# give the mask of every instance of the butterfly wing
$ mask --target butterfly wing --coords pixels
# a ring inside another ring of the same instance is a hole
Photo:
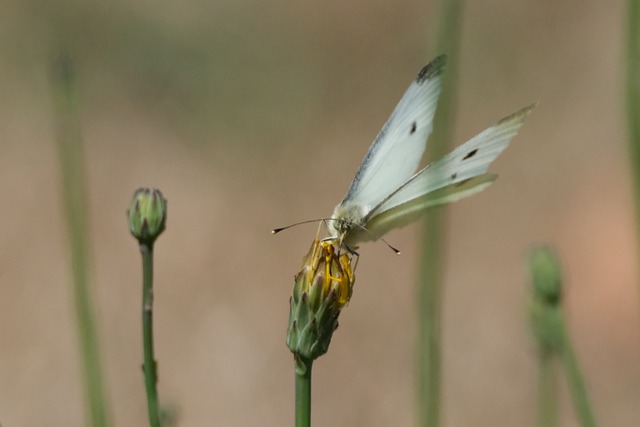
[[[490,186],[498,176],[494,174],[486,173],[479,176],[438,189],[408,202],[385,211],[373,217],[366,225],[366,229],[353,229],[347,236],[345,243],[351,246],[355,246],[359,243],[376,239],[382,236],[392,229],[401,227],[414,221],[423,216],[427,208],[451,203],[479,192]]]
[[[365,157],[345,197],[339,206],[349,204],[357,204],[366,213],[403,184],[415,173],[426,147],[427,139],[432,130],[432,124],[441,88],[441,77],[446,60],[446,56],[439,56],[422,68],[377,136]]]
[[[418,172],[394,193],[372,210],[367,219],[365,226],[370,233],[350,236],[351,242],[378,238],[391,229],[401,227],[416,219],[426,208],[455,201],[476,193],[488,187],[497,176],[486,173],[489,165],[508,145],[524,123],[527,116],[535,106],[535,103],[503,119],[455,149],[447,155]]]

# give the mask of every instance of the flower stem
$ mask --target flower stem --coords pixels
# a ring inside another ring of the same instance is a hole
[[[157,384],[157,368],[154,355],[153,334],[153,244],[141,244],[140,249],[142,257],[143,269],[143,291],[142,306],[144,361],[143,367],[147,397],[149,422],[151,427],[161,427],[158,401]]]
[[[572,397],[577,416],[582,427],[597,427],[594,415],[591,409],[585,384],[576,356],[566,331],[566,326],[563,321],[562,330],[562,341],[563,343],[562,356],[564,367],[567,377],[570,393]]]
[[[295,378],[295,427],[309,427],[311,424],[311,386],[312,360],[302,362],[306,369],[296,369]]]
[[[626,58],[625,95],[627,119],[629,149],[635,194],[636,216],[636,232],[638,244],[640,246],[640,0],[629,0],[627,3],[627,11]]]
[[[72,64],[67,57],[61,56],[52,66],[52,84],[54,94],[57,150],[61,171],[61,195],[64,207],[69,238],[76,319],[82,356],[84,384],[91,427],[107,427],[107,408],[96,323],[91,296],[90,269],[90,249],[88,240],[86,181],[82,139],[80,131],[75,81]]]
[[[556,358],[553,349],[547,347],[539,349],[539,367],[538,404],[537,427],[556,427],[558,423],[558,416],[557,373]]]
[[[443,231],[445,223],[445,209],[436,207],[428,213],[425,228],[424,243],[418,293],[419,314],[418,337],[418,425],[422,427],[436,427],[440,425],[441,380],[441,275],[442,255],[444,243]],[[430,158],[439,158],[446,152],[446,142],[451,139],[454,117],[453,111],[454,97],[453,91],[458,53],[462,2],[458,0],[441,0],[440,5],[440,21],[437,48],[437,54],[446,54],[448,58],[447,69],[443,79],[443,87],[434,124],[434,130],[430,145]]]
[[[421,279],[423,285],[419,287],[419,360],[419,385],[418,394],[419,426],[430,427],[439,426],[441,390],[440,384],[441,378],[440,372],[441,364],[441,324],[440,302],[441,298],[440,281],[440,257],[441,237],[438,225],[443,224],[443,212],[438,208],[429,214],[426,230],[430,238],[425,242],[424,259],[422,266],[423,272]]]

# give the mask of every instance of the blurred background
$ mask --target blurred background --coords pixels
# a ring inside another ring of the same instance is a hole
[[[169,201],[168,228],[156,245],[155,334],[162,402],[177,411],[180,426],[281,426],[293,423],[293,362],[284,342],[293,277],[316,231],[315,225],[300,226],[274,237],[269,232],[274,227],[330,214],[344,194],[369,145],[417,71],[435,55],[438,9],[432,1],[284,2],[213,0],[110,2],[4,0],[0,20],[0,190],[3,219],[0,223],[0,421],[3,426],[82,426],[85,418],[66,229],[60,199],[60,177],[54,142],[53,102],[47,67],[60,51],[68,52],[75,64],[87,165],[94,292],[113,426],[146,425],[140,320],[141,270],[137,244],[128,232],[125,211],[135,188],[142,186],[160,187]],[[443,310],[443,414],[445,426],[534,426],[537,364],[527,318],[528,288],[524,260],[532,244],[547,240],[558,249],[568,281],[566,296],[569,323],[597,416],[603,426],[640,426],[640,358],[638,270],[622,90],[623,2],[538,2],[497,0],[466,3],[462,27],[454,146],[532,101],[540,103],[510,148],[491,166],[501,177],[489,190],[449,208]],[[329,353],[314,363],[313,420],[319,426],[414,426],[416,287],[421,230],[419,222],[387,236],[404,254],[398,258],[382,243],[362,246],[354,297],[343,313]],[[577,426],[566,388],[562,388],[562,426]]]

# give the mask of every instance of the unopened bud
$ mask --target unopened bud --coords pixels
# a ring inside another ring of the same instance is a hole
[[[159,189],[141,188],[135,192],[128,211],[129,223],[130,230],[133,236],[142,244],[152,245],[156,238],[164,231],[167,214],[167,202]]]
[[[529,258],[529,265],[532,289],[532,296],[530,306],[530,313],[534,335],[541,349],[546,352],[561,352],[563,347],[563,335],[561,299],[562,295],[562,281],[560,264],[553,250],[547,246],[541,246],[533,249]]]
[[[541,246],[533,249],[530,256],[529,261],[534,297],[538,298],[551,305],[555,305],[560,302],[562,294],[562,280],[560,264],[553,250],[547,246]]]

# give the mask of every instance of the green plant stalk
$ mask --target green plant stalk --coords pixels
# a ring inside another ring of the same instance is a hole
[[[91,299],[90,280],[90,250],[88,240],[86,188],[83,147],[78,118],[75,84],[70,61],[65,58],[61,58],[54,63],[52,75],[57,133],[56,137],[58,157],[61,170],[61,193],[69,237],[75,311],[81,349],[85,392],[91,427],[106,427],[108,423],[107,408],[96,323]]]
[[[627,6],[627,39],[625,91],[625,95],[628,131],[629,147],[631,166],[631,172],[633,176],[633,185],[635,193],[636,227],[637,244],[640,249],[640,0],[629,0]]]
[[[568,382],[570,392],[578,419],[582,427],[597,427],[594,415],[592,411],[583,377],[573,348],[570,341],[566,330],[566,326],[563,321],[562,330],[562,341],[563,345],[562,352],[562,359]]]
[[[539,351],[539,365],[538,404],[537,427],[556,427],[558,424],[558,404],[557,375],[557,370],[555,354],[552,348],[541,348]]]
[[[309,427],[311,424],[311,383],[312,365],[313,361],[309,360],[304,362],[306,368],[304,371],[300,370],[296,370],[295,377],[295,427]]]
[[[425,225],[423,253],[418,288],[418,311],[419,315],[418,336],[418,390],[417,394],[418,418],[418,425],[424,427],[436,427],[440,425],[441,381],[441,270],[444,241],[443,230],[445,223],[445,209],[436,207],[428,213]],[[447,68],[444,75],[443,86],[434,125],[434,131],[429,143],[430,158],[436,159],[445,154],[447,142],[451,139],[454,117],[453,113],[454,99],[453,82],[454,84],[458,52],[462,2],[453,0],[441,0],[440,5],[440,22],[437,46],[438,54],[447,54],[448,58]]]
[[[440,278],[440,251],[442,246],[440,228],[444,221],[444,213],[441,208],[437,208],[429,214],[425,229],[429,237],[425,242],[422,265],[421,284],[419,288],[418,310],[419,314],[419,349],[418,363],[419,373],[418,405],[419,415],[419,426],[434,427],[439,426],[441,390],[441,347]]]
[[[154,354],[153,327],[153,244],[141,244],[140,249],[142,257],[143,269],[143,288],[142,307],[144,362],[143,367],[147,397],[149,422],[151,427],[161,427],[158,401],[157,384],[157,367]]]

